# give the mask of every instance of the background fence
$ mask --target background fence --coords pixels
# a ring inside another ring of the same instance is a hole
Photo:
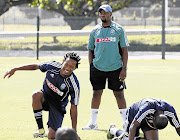
[[[161,26],[161,7],[155,8],[139,7],[135,7],[131,8],[125,8],[121,10],[117,11],[113,13],[114,20],[123,26],[137,26],[135,25],[141,26],[145,26],[149,25],[153,26],[156,25]],[[3,30],[7,30],[3,28],[3,25],[10,24],[32,25],[36,25],[36,18],[38,14],[38,8],[36,7],[32,8],[27,6],[15,6],[17,7],[13,7],[7,12],[1,16],[0,17],[0,29]],[[41,12],[41,25],[60,26],[68,26],[68,24],[64,19],[64,18],[61,14],[54,12],[46,11],[42,9]],[[180,26],[180,8],[176,8],[172,7],[174,8],[168,8],[168,19],[167,26]],[[90,26],[93,26],[97,24],[97,22],[101,22],[100,21],[97,17],[90,17],[86,18],[82,17],[67,17],[65,18],[70,20],[70,19],[74,20],[76,19],[80,22],[85,22],[85,20],[89,19],[89,24],[86,25]]]
[[[122,25],[126,30],[133,29],[138,29],[151,28],[155,29],[157,28],[161,29],[161,8],[157,7],[150,8],[144,7],[135,7],[131,8],[125,8],[113,13],[113,20]],[[30,31],[37,31],[37,16],[39,12],[38,8],[36,7],[33,8],[25,6],[19,6],[17,7],[13,7],[7,12],[0,17],[0,31],[24,31],[28,33]],[[40,25],[40,31],[51,31],[72,30],[68,23],[72,22],[77,26],[81,23],[86,25],[81,30],[90,30],[101,20],[97,17],[64,17],[60,14],[53,12],[49,12],[41,9]],[[66,50],[70,49],[83,50],[87,50],[86,48],[88,41],[88,36],[83,36],[78,37],[74,36],[66,37],[59,37],[55,38],[46,36],[40,38],[40,50]],[[127,37],[131,46],[129,50],[136,51],[149,51],[147,50],[156,51],[161,51],[161,34],[157,35],[152,35],[150,31],[147,35],[132,35]],[[28,50],[35,50],[37,41],[36,37],[20,37],[16,35],[9,37],[0,37],[0,50],[15,50],[19,49]],[[169,8],[168,13],[167,28],[180,28],[180,8]],[[180,34],[171,34],[166,36],[166,43],[167,51],[180,51]]]

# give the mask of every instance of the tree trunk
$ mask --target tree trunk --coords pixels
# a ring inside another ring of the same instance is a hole
[[[71,28],[73,30],[80,30],[87,25],[93,22],[97,21],[97,17],[87,17],[81,16],[77,17],[68,16],[64,17],[64,19],[68,24]]]
[[[5,13],[5,12],[9,10],[10,5],[8,4],[7,0],[0,0],[0,16]]]

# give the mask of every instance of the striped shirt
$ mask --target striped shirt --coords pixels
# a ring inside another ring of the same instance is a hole
[[[171,105],[164,100],[155,99],[151,98],[146,98],[142,100],[133,104],[129,107],[129,113],[128,115],[129,123],[131,123],[134,117],[140,124],[143,121],[149,121],[147,122],[153,126],[153,118],[154,114],[157,110],[161,110],[164,111],[164,115],[166,115],[168,117],[169,121],[173,127],[178,128],[180,127],[180,124],[176,113],[175,110],[172,105]]]
[[[74,73],[73,73],[68,77],[65,78],[60,75],[61,65],[61,63],[54,61],[49,61],[39,64],[39,68],[42,72],[46,72],[46,76],[43,84],[43,88],[42,90],[46,101],[47,101],[52,104],[59,110],[63,113],[67,112],[65,110],[65,108],[66,106],[69,101],[68,98],[70,94],[71,97],[71,101],[70,99],[71,104],[76,105],[80,104],[79,103],[79,95],[80,91],[79,87],[79,83]]]
[[[113,21],[112,21],[110,25],[110,27],[103,27],[101,23],[95,26],[93,30],[91,31],[89,39],[88,48],[90,50],[94,51],[94,55],[95,57],[93,60],[93,64],[98,70],[105,71],[113,71],[119,69],[123,64],[122,58],[119,52],[122,47],[127,47],[129,46],[126,33],[122,26]]]

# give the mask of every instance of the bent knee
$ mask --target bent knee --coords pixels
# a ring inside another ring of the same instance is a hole
[[[33,100],[42,99],[43,98],[43,94],[42,91],[34,91],[32,95]]]
[[[48,140],[52,140],[50,139],[54,140],[55,139],[55,135],[56,131],[55,131],[50,127],[49,126],[48,139]]]

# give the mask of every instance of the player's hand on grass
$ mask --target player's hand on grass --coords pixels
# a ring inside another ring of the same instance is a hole
[[[15,72],[16,70],[16,68],[14,68],[9,70],[5,73],[4,77],[4,79],[7,75],[9,79]]]
[[[78,140],[82,140],[81,139],[77,133],[78,139]]]
[[[81,139],[78,135],[78,140],[82,140]]]

